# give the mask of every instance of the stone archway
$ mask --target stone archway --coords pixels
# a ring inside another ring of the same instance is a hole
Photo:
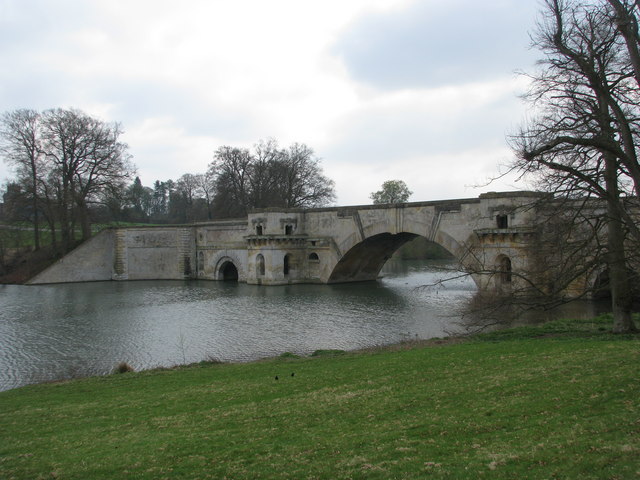
[[[463,248],[451,237],[443,232],[438,232],[434,240],[414,233],[403,232],[398,234],[382,233],[369,237],[353,246],[335,265],[327,283],[342,283],[364,281],[369,281],[377,279],[381,270],[384,265],[400,247],[418,237],[422,237],[433,243],[438,245],[451,254],[460,265],[460,269],[469,273],[475,284],[480,288],[479,278],[477,274],[477,269],[472,263],[474,259],[468,255],[468,249]]]
[[[230,261],[225,261],[221,266],[218,273],[218,279],[225,281],[237,282],[239,277],[238,271],[236,266]]]
[[[392,234],[390,233],[382,233],[367,238],[354,246],[337,262],[329,278],[328,283],[338,283],[364,281],[376,279],[380,271],[386,262],[399,247],[416,237],[417,235],[409,233]]]
[[[382,233],[369,237],[353,246],[336,264],[329,278],[328,283],[339,283],[375,280],[384,265],[401,246],[422,235],[407,232],[403,232],[398,234]],[[446,246],[438,242],[432,242],[439,245],[455,256]]]
[[[234,260],[228,257],[222,257],[217,261],[214,271],[214,279],[217,280],[224,281],[237,282],[240,276],[238,268]]]

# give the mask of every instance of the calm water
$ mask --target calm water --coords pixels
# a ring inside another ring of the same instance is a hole
[[[302,285],[275,287],[264,287],[233,283],[194,281],[105,282],[43,286],[0,286],[0,391],[42,381],[107,373],[119,362],[126,361],[137,370],[214,359],[225,361],[247,361],[287,353],[308,354],[319,349],[354,349],[397,342],[405,339],[439,337],[463,330],[456,313],[477,290],[470,278],[459,278],[438,287],[417,288],[453,274],[422,262],[392,262],[385,266],[384,278],[376,282],[340,285]]]

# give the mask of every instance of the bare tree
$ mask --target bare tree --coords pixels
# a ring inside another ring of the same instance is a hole
[[[271,139],[257,143],[254,153],[247,149],[242,149],[225,146],[218,149],[207,173],[215,180],[214,212],[219,216],[226,217],[246,215],[250,209],[271,207],[294,208],[305,208],[322,206],[334,201],[335,197],[333,181],[324,176],[318,159],[311,148],[305,145],[296,143],[285,149],[279,148],[275,140]]]
[[[58,191],[57,196],[63,249],[68,249],[72,243],[74,226],[77,217],[80,221],[83,239],[90,238],[91,230],[88,205],[93,202],[114,183],[121,183],[133,173],[127,152],[127,145],[118,140],[122,132],[119,125],[106,123],[89,116],[78,110],[53,109],[44,112],[42,119],[42,142],[40,151],[51,165]]]
[[[213,213],[212,209],[215,192],[215,176],[211,170],[207,170],[204,174],[197,175],[198,189],[198,194],[204,200],[206,209],[207,220],[213,220]]]
[[[174,195],[172,204],[178,209],[173,214],[181,223],[194,221],[194,203],[198,197],[202,181],[200,174],[184,174],[176,181],[176,189]]]
[[[597,259],[607,264],[610,279],[615,332],[624,332],[636,329],[631,319],[632,298],[629,271],[629,243],[633,242],[637,249],[640,233],[627,197],[640,194],[640,165],[638,161],[638,145],[640,92],[632,63],[633,54],[620,27],[622,16],[616,14],[616,4],[635,20],[638,7],[623,1],[604,1],[589,3],[576,0],[545,0],[543,4],[543,20],[538,24],[533,43],[545,56],[537,73],[530,75],[532,87],[526,98],[536,107],[536,117],[511,138],[517,157],[514,168],[537,179],[539,187],[573,201],[572,207],[581,210],[580,205],[590,205],[583,199],[598,198],[606,208],[601,214],[607,230],[598,237],[606,240],[606,247]]]
[[[637,14],[640,9],[640,1],[636,0],[632,1],[624,0],[607,0],[614,10],[615,14],[613,18],[621,35],[623,36],[629,57],[629,60],[633,68],[636,82],[640,87],[640,37]]]
[[[251,168],[250,183],[250,202],[251,208],[260,208],[280,206],[284,207],[285,205],[279,185],[282,181],[281,177],[284,171],[281,164],[285,154],[274,139],[269,139],[258,142],[255,146]]]
[[[286,150],[280,163],[283,175],[279,187],[285,207],[303,207],[307,208],[324,206],[335,201],[334,182],[323,174],[320,164],[320,160],[316,157],[313,150],[304,144],[294,143]]]
[[[41,156],[39,152],[39,132],[40,114],[33,110],[22,109],[4,113],[0,121],[0,151],[5,161],[10,163],[16,167],[18,176],[23,179],[28,188],[28,193],[31,199],[31,206],[33,223],[34,245],[36,250],[40,248],[39,211],[37,189],[41,163]]]
[[[209,166],[209,170],[215,173],[216,182],[215,209],[216,216],[224,217],[245,216],[251,206],[249,202],[250,194],[250,178],[253,159],[248,149],[244,149],[222,146],[214,153],[214,160]]]

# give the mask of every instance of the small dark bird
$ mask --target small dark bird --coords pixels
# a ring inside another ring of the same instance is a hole
[[[275,380],[279,380],[279,378],[276,374],[275,379]]]
[[[294,377],[295,373],[291,373],[291,377]]]

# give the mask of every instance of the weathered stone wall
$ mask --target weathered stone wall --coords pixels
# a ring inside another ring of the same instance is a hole
[[[27,283],[34,284],[98,281],[111,280],[112,276],[114,258],[113,254],[114,230],[105,230],[81,245],[33,278]]]
[[[175,279],[191,278],[194,274],[195,244],[193,227],[137,227],[135,228],[120,228],[105,230],[84,243],[28,282],[31,284],[118,280]]]
[[[247,263],[247,243],[245,239],[248,233],[247,219],[235,220],[197,224],[194,228],[195,233],[196,265],[195,276],[202,279],[217,280],[230,279],[225,276],[225,270],[230,264],[234,266],[238,275],[237,280],[242,282],[246,281]]]
[[[193,271],[194,249],[193,227],[145,227],[137,228],[117,229],[117,242],[115,246],[117,261],[123,265],[123,269],[114,271],[113,279],[119,280],[170,279],[178,279],[191,278]]]

